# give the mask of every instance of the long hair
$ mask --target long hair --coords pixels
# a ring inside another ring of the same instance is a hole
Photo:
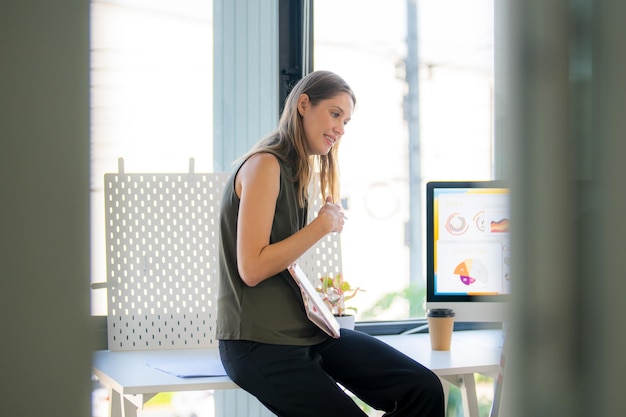
[[[329,153],[325,155],[306,155],[306,140],[301,116],[297,108],[299,98],[303,93],[308,95],[310,103],[314,106],[323,100],[329,99],[340,93],[348,93],[356,106],[356,99],[352,90],[346,82],[339,76],[329,71],[316,71],[307,75],[296,84],[288,95],[277,129],[262,139],[242,158],[246,159],[254,154],[262,152],[271,153],[281,160],[293,166],[294,170],[294,178],[289,179],[298,184],[299,206],[304,207],[308,198],[308,186],[315,168],[319,168],[320,188],[323,198],[331,196],[335,202],[340,198],[339,187],[338,144],[333,145]]]

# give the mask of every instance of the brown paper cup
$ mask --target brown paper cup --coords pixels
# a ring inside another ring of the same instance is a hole
[[[452,336],[454,324],[454,316],[450,317],[427,317],[428,322],[431,345],[432,350],[446,351],[450,350]]]

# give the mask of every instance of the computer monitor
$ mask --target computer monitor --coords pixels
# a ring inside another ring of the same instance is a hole
[[[510,218],[509,191],[505,183],[497,181],[438,181],[427,183],[426,191],[427,265],[427,292],[426,305],[427,309],[440,308],[451,308],[455,310],[457,322],[504,322],[507,317],[507,304],[511,289],[510,236],[509,228]]]

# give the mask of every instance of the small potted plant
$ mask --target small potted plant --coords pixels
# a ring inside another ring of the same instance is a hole
[[[338,321],[341,327],[348,328],[354,328],[355,315],[357,310],[355,307],[347,307],[345,303],[356,296],[359,291],[365,291],[359,287],[353,289],[348,281],[344,281],[343,274],[339,273],[334,276],[325,276],[320,278],[320,284],[316,288],[322,299]]]

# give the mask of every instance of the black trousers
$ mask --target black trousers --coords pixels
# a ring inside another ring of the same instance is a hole
[[[366,415],[343,390],[337,382],[372,407],[386,412],[385,416],[402,417],[444,417],[444,395],[440,380],[434,373],[397,350],[369,335],[356,331],[341,329],[341,338],[329,340],[314,346],[297,346],[275,345],[239,340],[219,341],[221,359],[229,377],[243,389],[255,396],[267,407],[279,417],[362,417]]]

